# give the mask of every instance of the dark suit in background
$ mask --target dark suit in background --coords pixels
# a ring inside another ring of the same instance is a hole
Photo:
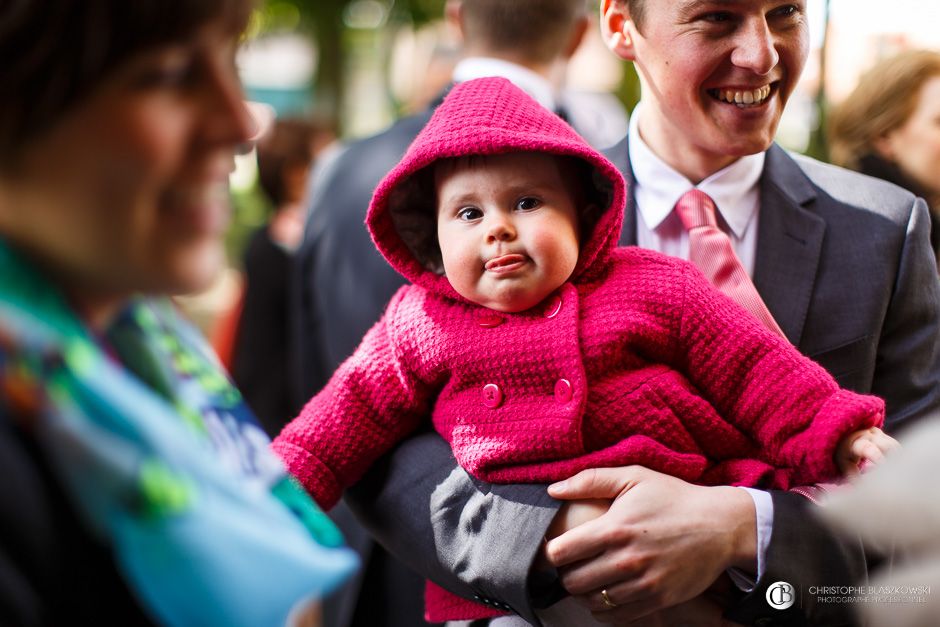
[[[823,365],[846,388],[885,397],[888,409],[888,428],[891,432],[920,420],[940,406],[940,292],[929,239],[929,218],[924,202],[895,186],[802,157],[793,158],[775,144],[768,151],[760,186],[760,215],[754,282],[764,300],[786,335],[800,350]],[[553,599],[552,589],[528,578],[529,565],[558,506],[539,485],[494,486],[473,479],[457,467],[447,444],[434,433],[409,440],[352,491],[348,499],[375,535],[416,569],[459,595],[503,601],[528,620],[535,621],[533,601]],[[774,526],[766,557],[766,571],[754,591],[738,603],[728,616],[746,624],[802,624],[805,618],[818,625],[840,625],[850,621],[851,604],[816,604],[813,595],[804,594],[800,603],[785,612],[771,609],[765,601],[766,588],[775,581],[786,581],[803,590],[812,585],[850,585],[866,582],[869,559],[860,543],[835,536],[812,516],[812,505],[801,495],[774,491]],[[630,194],[621,244],[636,242],[636,206]],[[633,181],[625,141],[609,151],[609,158]]]
[[[366,331],[377,321],[390,298],[405,280],[386,263],[372,242],[363,222],[374,188],[399,159],[431,115],[431,111],[400,120],[381,134],[346,145],[317,175],[303,244],[295,257],[291,310],[292,372],[296,406],[300,406],[320,390],[336,368],[357,347]],[[401,627],[423,624],[423,579],[401,565],[373,543],[341,501],[329,514],[343,531],[348,543],[362,556],[364,567],[359,575],[324,602],[324,626]],[[358,603],[360,589],[366,589],[371,596]]]

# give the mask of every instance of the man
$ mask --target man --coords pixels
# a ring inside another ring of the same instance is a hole
[[[633,119],[629,140],[611,150],[611,156],[633,184],[622,241],[689,257],[692,239],[674,207],[694,187],[713,198],[739,264],[750,273],[761,301],[790,341],[829,370],[844,387],[885,397],[890,431],[918,420],[940,405],[940,292],[928,240],[929,220],[924,202],[895,187],[804,158],[794,158],[772,143],[780,117],[805,63],[809,41],[805,2],[783,4],[769,0],[601,0],[602,30],[612,52],[637,64],[644,99]],[[554,601],[551,571],[533,565],[540,554],[560,568],[563,585],[604,622],[625,623],[640,617],[705,624],[718,620],[714,596],[700,596],[723,572],[730,572],[740,590],[724,603],[727,618],[748,624],[842,624],[851,622],[851,604],[818,604],[808,587],[864,582],[870,560],[858,543],[834,536],[812,517],[812,503],[802,494],[696,486],[640,468],[606,469],[581,474],[551,492],[558,497],[615,499],[607,514],[542,547],[544,536],[560,505],[545,496],[544,486],[496,486],[474,481],[458,468],[440,438],[425,435],[403,445],[383,469],[353,491],[359,512],[378,536],[416,568],[453,591],[537,621],[536,609]],[[766,599],[781,601],[793,597],[793,606],[780,610]],[[770,589],[780,580],[794,586]]]
[[[303,244],[295,264],[295,295],[293,307],[294,370],[298,406],[321,389],[337,366],[352,352],[370,326],[379,318],[389,298],[403,283],[403,279],[391,269],[372,244],[363,223],[374,186],[395,165],[431,114],[431,110],[401,120],[379,135],[349,144],[314,178],[312,207]],[[589,22],[585,0],[450,0],[446,6],[446,17],[462,36],[462,59],[454,69],[454,80],[459,81],[490,75],[501,75],[513,81],[549,109],[560,110],[564,105],[557,82],[587,29]],[[360,552],[368,564],[362,578],[325,603],[324,620],[326,627],[356,625],[399,627],[423,623],[423,589],[421,579],[388,558],[359,527],[342,504],[331,512],[352,546]],[[362,602],[357,604],[358,587],[364,587]]]

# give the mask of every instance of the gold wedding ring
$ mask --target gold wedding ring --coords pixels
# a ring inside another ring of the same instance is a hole
[[[608,593],[606,589],[602,589],[600,594],[603,601],[606,606],[610,608],[615,608],[619,606],[609,598]]]

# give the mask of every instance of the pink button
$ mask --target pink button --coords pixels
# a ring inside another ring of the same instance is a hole
[[[571,383],[566,379],[562,378],[556,382],[554,390],[555,401],[561,404],[568,403],[572,398],[573,392]]]
[[[547,305],[544,311],[544,316],[547,318],[552,318],[556,316],[561,309],[562,305],[562,298],[556,295],[549,300]]]
[[[490,383],[484,386],[482,392],[483,403],[486,407],[495,409],[501,405],[504,397],[503,393],[498,385]]]
[[[485,313],[480,315],[477,319],[479,326],[485,328],[492,328],[500,325],[506,320],[501,316],[494,313]]]

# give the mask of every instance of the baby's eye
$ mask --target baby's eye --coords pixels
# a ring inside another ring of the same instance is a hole
[[[473,207],[464,207],[457,212],[457,216],[458,220],[465,221],[473,221],[482,218],[482,212],[479,208]]]
[[[541,203],[540,200],[534,197],[524,197],[517,201],[516,209],[523,211],[529,211],[535,209],[540,206]]]

